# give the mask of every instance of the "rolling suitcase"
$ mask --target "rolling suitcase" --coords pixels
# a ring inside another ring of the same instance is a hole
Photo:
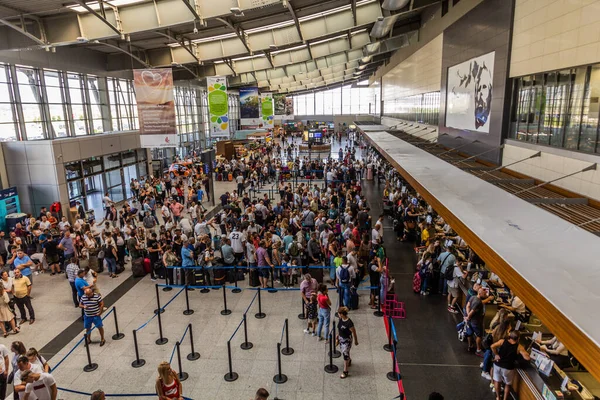
[[[159,279],[166,279],[167,270],[166,269],[161,261],[159,261],[155,263],[153,267],[155,271],[155,273]]]
[[[143,263],[144,272],[147,274],[151,273],[151,262],[149,258],[144,258]]]
[[[309,272],[314,279],[316,279],[318,283],[323,283],[323,277],[324,273],[322,272],[325,271],[321,268],[309,268]]]
[[[422,279],[420,275],[419,271],[417,271],[414,276],[413,279],[413,291],[416,293],[420,293],[421,289]]]
[[[183,285],[185,276],[183,272],[182,268],[174,268],[173,271],[173,284],[176,285]]]
[[[248,276],[249,276],[249,286],[253,287],[257,287],[260,286],[260,282],[259,278],[258,269],[254,268],[250,268]]]
[[[356,288],[352,287],[351,289],[350,287],[350,303],[349,308],[353,310],[355,310],[359,308],[359,296],[357,291]]]
[[[142,277],[146,275],[146,273],[144,267],[144,260],[143,258],[139,258],[132,261],[132,275],[135,277]]]
[[[229,173],[228,176],[228,181],[230,181],[230,183],[233,179],[233,174]]]

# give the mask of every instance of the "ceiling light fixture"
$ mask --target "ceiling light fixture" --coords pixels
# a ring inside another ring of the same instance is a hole
[[[124,6],[149,1],[147,0],[105,0],[104,3],[116,7]],[[86,13],[89,11],[80,5],[76,4],[72,4],[65,6],[69,9],[75,11],[79,13]],[[91,3],[86,3],[90,8],[96,11],[100,10],[100,6],[99,2],[89,2]]]

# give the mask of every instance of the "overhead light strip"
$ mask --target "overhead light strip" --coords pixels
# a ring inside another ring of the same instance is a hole
[[[147,0],[107,0],[103,2],[114,7],[120,7],[149,1]],[[71,5],[67,5],[66,7],[71,10],[75,11],[79,13],[86,13],[89,11],[82,6],[75,4]],[[100,6],[99,2],[91,2],[86,4],[91,8],[96,11],[100,10]]]

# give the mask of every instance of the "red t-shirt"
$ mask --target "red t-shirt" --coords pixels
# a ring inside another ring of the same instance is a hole
[[[328,301],[328,296],[320,293],[317,296],[317,301],[319,305],[319,308],[327,309],[331,307],[329,306]]]

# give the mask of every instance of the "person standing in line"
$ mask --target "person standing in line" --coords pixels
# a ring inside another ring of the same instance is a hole
[[[337,340],[344,359],[344,369],[339,378],[344,379],[349,376],[349,367],[351,366],[352,360],[350,356],[350,352],[353,340],[355,345],[358,345],[358,341],[355,327],[352,320],[348,316],[348,307],[340,307],[338,310],[338,314],[340,318],[338,324],[338,333]]]
[[[348,260],[346,256],[341,259],[343,260],[342,265],[336,269],[336,287],[341,291],[340,296],[344,306],[348,306],[350,302],[350,288],[353,281],[356,277],[356,273],[352,266],[348,264]]]
[[[7,378],[10,364],[9,361],[9,353],[8,348],[4,345],[0,343],[0,399],[5,399],[6,395],[7,382]]]
[[[38,373],[42,373],[43,371],[39,365],[31,364],[28,359],[26,355],[19,355],[16,359],[13,368],[14,376],[13,374],[14,396],[15,399],[24,399],[25,392],[27,383],[22,380],[21,376],[24,372],[28,370],[32,372]],[[23,344],[20,342],[13,342],[13,347],[17,343]]]
[[[269,267],[274,267],[270,260],[267,250],[265,248],[266,245],[264,240],[259,241],[259,246],[256,252],[257,264],[261,288],[266,289],[267,287],[268,281],[270,274]]]
[[[256,393],[254,400],[268,400],[268,398],[270,395],[270,394],[267,390],[263,388],[259,388]]]
[[[323,326],[325,326],[325,331],[326,343],[329,343],[329,336],[330,316],[331,306],[332,304],[328,294],[328,289],[326,285],[320,284],[318,291],[317,300],[319,308],[318,313],[318,321],[317,332],[318,340],[322,342],[323,338],[321,335]]]
[[[26,385],[23,400],[28,400],[32,399],[39,400],[57,400],[57,387],[56,382],[52,375],[48,373],[37,373],[30,370],[24,370],[21,375],[21,380],[26,383]]]
[[[13,264],[15,269],[20,271],[23,276],[28,278],[31,283],[33,274],[32,272],[33,262],[28,255],[24,252],[23,247],[13,250],[12,258],[8,260],[8,264]]]
[[[173,370],[168,362],[164,361],[158,365],[158,376],[156,380],[155,388],[159,400],[170,400],[174,399],[179,400],[183,400],[182,393],[182,386],[176,372]]]
[[[32,287],[31,282],[28,277],[24,276],[18,268],[14,270],[15,275],[13,281],[13,290],[15,302],[19,309],[21,318],[20,325],[27,321],[27,315],[24,308],[27,308],[29,315],[29,322],[31,326],[35,321],[35,314],[31,303],[31,299],[30,295]]]
[[[105,212],[104,219],[102,220],[107,220],[111,211],[110,210],[111,206],[115,204],[110,198],[108,192],[105,192],[103,199],[104,208]],[[99,226],[101,226],[103,221],[100,221],[98,225]]]
[[[104,400],[106,399],[105,394],[102,390],[97,390],[93,392],[90,398],[90,400]]]
[[[5,323],[9,323],[13,332],[16,334],[19,333],[19,329],[16,325],[15,320],[15,316],[11,310],[9,306],[9,297],[5,290],[3,285],[0,285],[0,327],[3,333],[4,338],[8,337],[8,333],[5,326]]]
[[[510,388],[514,380],[515,374],[515,364],[519,354],[528,362],[530,359],[530,355],[523,346],[519,344],[520,335],[519,331],[514,330],[510,332],[508,339],[503,339],[491,345],[491,349],[494,355],[494,361],[493,378],[496,396],[496,400],[500,400],[501,383],[505,383],[504,394],[504,400],[508,400],[511,392]]]
[[[85,337],[88,344],[90,344],[91,340],[90,336],[92,324],[93,324],[97,327],[101,337],[100,346],[104,346],[105,342],[103,324],[101,314],[104,307],[103,297],[96,292],[96,295],[90,287],[85,287],[84,294],[80,299],[80,306],[84,311],[84,328],[86,331]]]

